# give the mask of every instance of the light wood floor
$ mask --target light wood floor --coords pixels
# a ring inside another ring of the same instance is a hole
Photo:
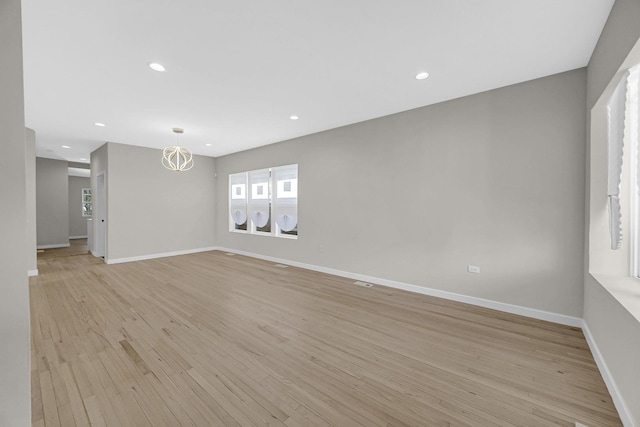
[[[295,268],[277,268],[271,263],[218,251],[111,266],[87,254],[39,258],[39,276],[31,278],[33,426],[204,426],[208,425],[337,426],[524,426],[575,425],[576,420],[588,426],[621,425],[581,330],[378,286],[366,288],[353,285],[351,280]]]
[[[38,250],[38,259],[45,258],[68,256],[75,255],[86,254],[88,253],[87,242],[87,238],[81,239],[75,239],[69,240],[70,246],[65,248],[55,248]]]

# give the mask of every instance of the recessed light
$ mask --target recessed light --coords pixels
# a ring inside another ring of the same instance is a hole
[[[150,63],[149,66],[152,70],[160,72],[164,72],[165,71],[165,67],[162,65],[158,63]]]
[[[100,127],[105,127],[106,125],[104,123],[96,122],[95,121],[94,125]]]
[[[65,145],[63,145],[62,148],[66,149],[70,149],[72,147]]]
[[[422,73],[418,73],[415,77],[416,79],[421,80],[425,79],[429,77],[429,73],[425,72],[420,72]]]
[[[84,161],[88,160],[85,158],[80,158],[79,160]]]
[[[204,145],[208,146],[206,147],[210,147],[213,145],[209,143],[208,143]]]
[[[299,118],[298,116],[294,115],[290,116],[290,119],[293,120],[298,120]]]

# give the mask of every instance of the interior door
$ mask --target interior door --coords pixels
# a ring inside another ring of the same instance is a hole
[[[97,175],[96,182],[95,213],[94,218],[94,229],[95,233],[94,240],[93,255],[99,257],[105,257],[106,251],[106,202],[105,179],[105,173]]]

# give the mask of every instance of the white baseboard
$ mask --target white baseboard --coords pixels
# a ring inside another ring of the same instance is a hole
[[[34,269],[36,270],[28,270],[28,276],[30,277],[34,276],[38,276],[38,269]]]
[[[68,243],[64,244],[59,244],[43,245],[39,245],[38,244],[37,249],[46,249],[61,248],[70,247],[70,244]]]
[[[113,259],[105,259],[106,264],[114,264],[130,262],[147,260],[166,257],[176,256],[209,251],[216,250],[216,247],[207,247],[205,248],[201,248],[184,250],[171,252],[151,254],[139,256]]]
[[[592,354],[605,383],[620,417],[622,422],[625,427],[635,427],[629,411],[626,406],[605,361],[585,320],[583,322],[582,329]]]
[[[77,239],[83,239],[89,237],[86,235],[83,235],[79,236],[70,236],[69,238],[70,240]]]
[[[344,277],[394,288],[455,301],[497,310],[523,316],[565,325],[576,327],[582,327],[583,322],[581,318],[574,317],[561,314],[494,301],[416,285],[379,278],[320,266],[282,259],[239,250],[221,247],[216,247],[217,250],[238,254],[273,262]]]

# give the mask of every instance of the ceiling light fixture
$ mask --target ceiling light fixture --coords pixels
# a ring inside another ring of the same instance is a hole
[[[184,133],[183,128],[174,128],[172,129],[176,136],[176,145],[172,146],[167,146],[163,151],[162,165],[169,170],[182,172],[190,170],[194,165],[192,153],[187,148],[179,146],[178,139],[180,134]]]
[[[164,66],[162,64],[156,63],[150,63],[149,66],[152,70],[160,72],[164,72],[166,70]]]
[[[208,146],[206,147],[210,147],[213,145],[209,143],[208,143],[204,145]]]
[[[429,73],[425,72],[420,72],[422,73],[419,73],[414,77],[418,80],[423,80],[429,77]]]
[[[63,145],[62,148],[66,149],[70,149],[72,147],[65,145]]]
[[[96,122],[95,121],[94,125],[100,127],[105,127],[106,125],[104,123]]]
[[[298,120],[299,118],[298,116],[294,115],[290,116],[290,119],[293,120]]]

